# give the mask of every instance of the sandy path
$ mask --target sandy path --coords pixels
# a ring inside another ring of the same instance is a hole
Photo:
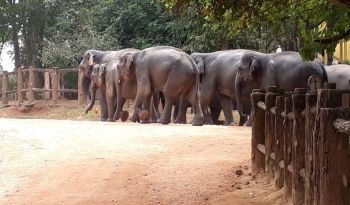
[[[264,190],[254,192],[250,191],[255,186],[259,186],[258,182],[242,184],[244,180],[248,180],[248,168],[250,156],[250,128],[240,127],[207,126],[195,127],[188,125],[172,125],[164,126],[157,124],[144,125],[129,123],[108,123],[94,122],[0,119],[0,204],[156,204],[270,204],[258,196],[266,194]],[[244,172],[244,176],[236,177],[235,171],[239,165]]]

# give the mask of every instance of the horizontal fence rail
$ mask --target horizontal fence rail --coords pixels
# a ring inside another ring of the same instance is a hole
[[[0,79],[2,80],[1,87],[1,98],[3,106],[9,104],[9,95],[14,94],[14,99],[20,104],[26,100],[30,103],[34,102],[36,94],[42,94],[45,100],[51,100],[55,102],[65,93],[77,93],[79,103],[83,104],[85,99],[83,96],[81,87],[79,82],[80,82],[82,74],[78,68],[56,69],[58,68],[46,69],[29,67],[28,70],[22,67],[12,72],[3,71],[0,75]],[[76,82],[78,89],[64,89],[64,78],[65,74],[74,72],[78,73]],[[36,74],[42,73],[44,78],[44,87],[39,87],[35,86]],[[16,79],[15,89],[9,91],[9,77]]]
[[[335,90],[335,84],[325,84],[322,89],[320,80],[313,76],[309,80],[309,89],[297,88],[292,92],[287,93],[277,87],[272,86],[266,90],[253,90],[251,96],[253,125],[252,126],[252,165],[253,173],[263,172],[269,180],[273,181],[276,187],[284,190],[284,198],[292,198],[293,204],[300,205],[304,204],[311,205],[342,205],[350,204],[350,188],[349,184],[350,174],[350,151],[349,147],[350,119],[349,96],[350,90]]]

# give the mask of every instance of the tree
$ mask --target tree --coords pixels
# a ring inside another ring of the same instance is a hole
[[[307,58],[312,58],[316,51],[320,51],[325,49],[332,50],[339,39],[350,37],[350,32],[348,32],[350,25],[348,24],[350,16],[349,8],[324,0],[310,0],[306,1],[292,0],[267,1],[247,0],[224,1],[204,0],[200,2],[200,13],[207,21],[211,23],[213,29],[220,27],[227,28],[229,36],[236,36],[246,29],[252,32],[260,33],[263,38],[267,41],[276,41],[286,50],[291,50],[300,51]],[[194,0],[164,0],[165,5],[174,11],[179,11],[185,14]]]

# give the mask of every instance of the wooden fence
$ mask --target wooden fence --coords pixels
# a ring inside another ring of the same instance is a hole
[[[78,97],[78,100],[80,104],[84,103],[85,98],[83,96],[82,91],[80,87],[80,81],[82,74],[77,68],[61,69],[54,68],[52,69],[45,69],[29,67],[28,69],[20,68],[13,72],[3,71],[0,77],[2,79],[2,83],[1,96],[2,104],[7,105],[9,102],[9,94],[15,94],[14,100],[15,100],[20,104],[27,100],[30,103],[34,102],[35,98],[35,94],[41,94],[46,101],[51,99],[54,103],[65,93],[77,93]],[[77,85],[78,89],[64,89],[63,83],[65,74],[72,72],[78,72]],[[43,87],[37,87],[35,83],[36,82],[35,77],[37,73],[42,73],[44,77],[45,82]],[[16,88],[9,91],[9,76],[13,76],[16,80]]]
[[[335,89],[335,84],[325,84],[321,90],[319,78],[311,77],[309,83],[309,89],[298,88],[293,92],[287,93],[276,87],[270,87],[266,90],[254,90],[251,95],[253,124],[252,131],[252,165],[253,173],[263,172],[269,180],[273,181],[276,187],[284,189],[284,196],[287,198],[291,197],[294,204],[299,205],[303,204],[310,205],[350,205],[350,152],[349,145],[350,125],[349,90],[341,90]]]

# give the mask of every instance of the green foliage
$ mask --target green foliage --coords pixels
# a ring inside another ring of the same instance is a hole
[[[329,50],[334,50],[336,44],[339,40],[350,36],[350,26],[349,22],[350,14],[349,8],[334,3],[330,1],[320,0],[299,1],[295,0],[265,1],[242,0],[226,1],[202,0],[203,1],[183,0],[163,0],[166,6],[175,11],[180,11],[184,14],[189,13],[191,9],[190,5],[196,1],[199,5],[200,10],[199,14],[210,24],[211,29],[215,31],[219,28],[223,30],[227,30],[227,36],[232,37],[241,35],[246,29],[251,33],[255,33],[260,35],[261,41],[265,41],[265,48],[259,47],[267,52],[278,43],[285,50],[301,51],[305,58],[312,58],[316,52],[326,49]]]

